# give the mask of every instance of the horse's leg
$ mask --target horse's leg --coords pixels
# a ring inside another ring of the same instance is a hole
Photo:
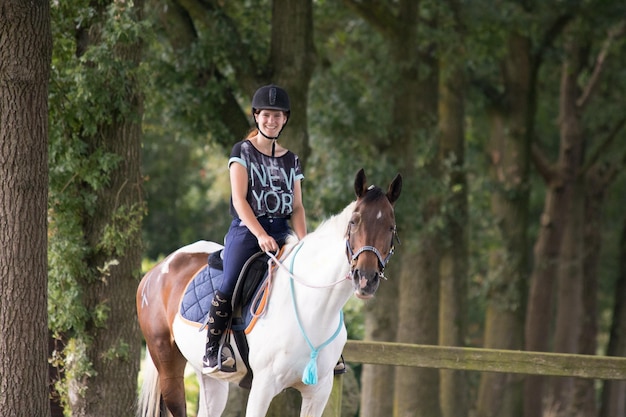
[[[272,399],[281,391],[283,387],[276,384],[276,379],[264,373],[255,373],[247,403],[246,412],[246,417],[265,417],[269,408]]]
[[[155,365],[159,374],[159,383],[163,400],[165,404],[174,417],[186,417],[186,405],[184,383],[184,373],[186,360],[180,352],[177,346],[172,342],[169,337],[157,337],[149,348]]]
[[[333,384],[333,375],[332,375],[320,379],[316,385],[312,386],[306,386],[300,390],[302,396],[301,417],[321,417],[331,393]]]
[[[197,371],[196,372],[200,386],[199,399],[199,407],[197,417],[220,417],[225,409],[227,403],[229,387],[228,382],[216,379]]]

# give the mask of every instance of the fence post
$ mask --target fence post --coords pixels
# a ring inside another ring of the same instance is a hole
[[[343,374],[339,374],[334,376],[333,383],[333,387],[328,402],[322,415],[322,417],[341,417],[342,394],[343,380]]]

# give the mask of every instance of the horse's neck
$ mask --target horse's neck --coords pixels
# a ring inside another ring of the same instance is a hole
[[[352,288],[346,277],[349,270],[349,265],[345,248],[345,232],[354,208],[354,202],[346,207],[343,211],[327,220],[314,231],[297,244],[285,261],[285,266],[290,270],[294,280],[294,292],[299,302],[312,306],[323,306],[324,312],[333,315],[343,307],[352,293]]]
[[[330,284],[336,282],[341,272],[347,272],[348,264],[346,253],[346,230],[354,209],[356,202],[352,202],[343,211],[322,223],[318,228],[303,239],[300,250],[305,253],[297,256],[294,264],[301,273],[318,285]]]

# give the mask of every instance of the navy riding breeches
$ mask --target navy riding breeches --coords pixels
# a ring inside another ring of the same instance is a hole
[[[232,297],[236,283],[242,268],[247,260],[253,255],[261,250],[258,244],[258,240],[242,222],[240,219],[234,219],[225,238],[225,248],[223,254],[223,282],[219,291],[225,295]],[[266,232],[275,239],[280,248],[283,246],[287,237],[291,231],[287,218],[269,218],[264,216],[257,219]]]

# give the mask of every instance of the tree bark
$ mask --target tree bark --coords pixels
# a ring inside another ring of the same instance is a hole
[[[377,292],[374,300],[365,304],[364,310],[365,324],[365,333],[364,340],[371,341],[391,341],[396,340],[397,309],[388,307],[396,304],[398,295],[398,288],[394,281],[397,281],[400,271],[398,263],[394,259],[386,270],[389,281],[383,282]],[[391,366],[371,365],[364,364],[362,368],[361,381],[360,417],[380,417],[393,415],[393,397],[394,389],[393,384],[395,368]]]
[[[48,155],[48,82],[50,71],[52,47],[49,3],[45,1],[18,2],[7,1],[0,3],[0,252],[0,407],[3,416],[14,417],[24,416],[49,417],[47,350],[47,239]]]
[[[584,242],[582,292],[581,314],[582,314],[578,353],[590,355],[595,355],[597,351],[598,320],[598,288],[600,255],[602,244],[602,213],[606,195],[606,190],[614,178],[613,169],[605,169],[602,164],[595,164],[585,174],[584,182],[585,190],[585,200],[583,230],[584,236],[580,239]],[[585,379],[576,379],[574,388],[575,408],[584,416],[595,416],[599,412],[596,403],[596,393],[594,381]]]
[[[311,0],[274,0],[272,4],[272,23],[271,46],[269,60],[270,77],[262,81],[276,83],[286,89],[290,97],[291,105],[291,115],[281,139],[287,147],[298,155],[304,168],[311,152],[311,148],[309,143],[307,110],[309,85],[316,62],[316,54],[313,39],[313,4]]]
[[[564,232],[560,255],[557,281],[558,281],[557,307],[555,324],[554,345],[554,351],[558,353],[579,353],[579,343],[583,318],[581,305],[583,298],[583,234],[582,228],[584,205],[584,199],[581,181],[576,181],[572,186],[572,191],[571,207],[564,219]],[[551,391],[548,395],[546,406],[558,416],[572,416],[577,407],[574,389],[575,378],[551,378]]]
[[[466,226],[468,218],[467,185],[465,170],[464,102],[466,85],[465,76],[458,61],[463,58],[463,48],[461,41],[439,61],[440,73],[448,75],[440,81],[440,94],[438,112],[438,126],[440,134],[439,162],[442,182],[447,182],[447,197],[444,203],[446,239],[442,245],[440,269],[439,344],[445,346],[464,346],[466,333],[468,263],[468,242]],[[443,417],[461,417],[469,415],[467,373],[460,371],[440,370],[440,400]]]
[[[529,193],[529,174],[532,95],[530,44],[529,39],[517,33],[511,33],[508,43],[508,54],[502,64],[505,83],[505,97],[497,103],[492,103],[494,108],[489,112],[490,128],[489,150],[490,158],[490,178],[495,187],[491,200],[491,210],[496,227],[498,243],[489,252],[489,264],[486,320],[484,336],[484,347],[490,348],[520,350],[523,345],[524,283],[527,267],[527,236]],[[509,374],[482,373],[478,396],[477,415],[481,417],[513,417],[521,415],[521,377]]]
[[[617,356],[626,357],[626,216],[622,225],[622,232],[618,251],[619,269],[614,291],[613,318],[611,325],[609,343],[607,349],[607,356]],[[604,381],[601,396],[601,406],[599,414],[600,417],[618,417],[626,415],[626,381],[620,380],[614,381]]]
[[[559,121],[560,139],[558,161],[546,178],[548,189],[546,195],[544,209],[541,217],[539,234],[534,249],[535,260],[531,277],[531,284],[525,332],[527,350],[536,351],[548,351],[549,345],[555,282],[554,278],[558,276],[562,242],[575,191],[575,184],[583,154],[582,141],[577,105],[576,101],[580,93],[576,80],[577,68],[569,59],[573,58],[571,49],[562,67],[559,107],[560,111]],[[526,377],[524,392],[524,417],[534,417],[542,414],[542,401],[544,397],[544,377]],[[570,43],[569,48],[574,47]]]
[[[398,75],[393,86],[392,123],[392,147],[390,152],[398,162],[404,179],[404,190],[409,190],[397,203],[398,223],[404,228],[403,233],[415,236],[419,244],[404,244],[401,251],[401,271],[399,276],[397,342],[437,345],[440,285],[440,235],[432,223],[439,219],[441,196],[436,192],[428,195],[418,194],[416,190],[425,189],[427,182],[438,177],[439,167],[436,158],[428,161],[425,167],[417,169],[415,159],[423,137],[435,137],[437,114],[438,80],[438,66],[432,52],[434,45],[419,48],[417,30],[418,26],[431,24],[419,19],[419,3],[412,0],[402,0],[398,4],[394,34],[389,40],[393,67],[398,68]],[[394,391],[394,417],[418,416],[441,417],[439,370],[433,369],[415,369],[400,367],[395,370]],[[429,68],[425,74],[420,68]],[[414,219],[417,211],[420,220]],[[419,209],[414,208],[417,201]]]

